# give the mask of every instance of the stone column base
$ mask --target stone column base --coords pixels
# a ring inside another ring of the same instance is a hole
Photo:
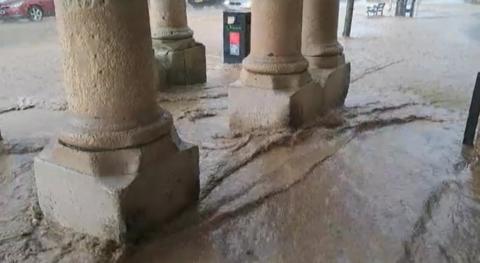
[[[309,69],[310,73],[315,82],[321,86],[323,90],[323,112],[326,112],[335,108],[341,107],[344,105],[346,97],[347,96],[350,84],[351,64],[347,63],[331,69]]]
[[[249,131],[261,129],[279,129],[289,127],[298,127],[306,122],[313,120],[321,113],[322,104],[322,91],[320,86],[312,80],[307,74],[270,76],[243,72],[242,74],[249,74],[250,76],[241,81],[232,84],[229,88],[229,102],[230,128],[235,131]],[[275,89],[268,86],[284,81],[284,87]],[[260,83],[266,84],[263,86],[244,84],[252,81],[256,80]],[[301,85],[288,85],[289,83],[299,84]]]
[[[56,142],[47,147],[35,160],[35,176],[40,206],[47,219],[73,230],[102,238],[120,241],[137,237],[146,231],[157,227],[167,220],[198,199],[199,185],[198,148],[182,143],[173,130],[170,134],[154,142],[139,147],[108,151],[87,152],[65,146]]]
[[[206,74],[206,61],[205,46],[199,43],[193,42],[193,44],[186,47],[164,44],[154,44],[155,50],[155,57],[157,61],[158,70],[159,70],[158,76],[160,76],[160,83],[163,75],[163,77],[168,85],[191,85],[205,83],[207,79]]]
[[[338,67],[345,64],[346,62],[344,53],[340,55],[332,56],[305,56],[305,57],[309,63],[311,69],[312,68],[329,69],[333,68]]]

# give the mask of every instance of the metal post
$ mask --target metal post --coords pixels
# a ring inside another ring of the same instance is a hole
[[[464,136],[463,144],[469,146],[473,146],[476,132],[476,129],[478,124],[478,120],[480,113],[480,73],[478,73],[476,83],[473,94],[470,107],[469,112],[468,118],[465,131]]]
[[[347,3],[346,13],[344,29],[343,34],[344,37],[350,37],[353,18],[354,4],[354,0],[348,0]]]

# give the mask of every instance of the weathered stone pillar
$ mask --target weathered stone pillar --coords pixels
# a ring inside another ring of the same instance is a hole
[[[337,38],[339,10],[339,0],[324,0],[320,1],[316,0],[304,0],[303,23],[303,28],[302,53],[309,62],[311,68],[331,68],[345,64],[345,59],[342,45],[338,42]]]
[[[294,0],[262,0],[252,2],[252,19],[251,54],[244,60],[240,81],[232,85],[229,90],[230,106],[230,127],[235,130],[250,130],[262,128],[280,128],[290,126],[296,127],[316,116],[322,104],[320,90],[313,82],[308,72],[308,63],[301,53],[302,11],[302,1]]]
[[[176,133],[170,114],[158,107],[155,101],[155,90],[153,84],[153,62],[148,13],[147,0],[126,1],[110,0],[56,0],[58,28],[64,52],[64,77],[69,110],[69,123],[57,139],[35,159],[35,174],[40,205],[46,217],[74,230],[104,238],[117,240],[140,233],[162,222],[196,200],[198,193],[198,149],[181,142]]]
[[[158,65],[159,75],[165,77],[167,83],[171,85],[186,85],[202,83],[206,82],[206,67],[205,46],[193,40],[193,32],[188,26],[187,20],[186,1],[182,0],[149,0],[150,5],[149,9],[154,50]]]
[[[327,110],[343,104],[348,91],[350,79],[350,64],[346,64],[342,46],[338,41],[338,32],[339,0],[304,0],[303,21],[302,46],[302,53],[309,62],[310,67],[310,71],[314,79],[321,84],[324,89],[325,109]]]

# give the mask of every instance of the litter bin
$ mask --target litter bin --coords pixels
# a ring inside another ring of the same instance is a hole
[[[241,63],[245,57],[249,55],[250,51],[250,38],[251,16],[251,12],[247,11],[225,10],[223,15],[224,19],[224,63],[231,64]]]

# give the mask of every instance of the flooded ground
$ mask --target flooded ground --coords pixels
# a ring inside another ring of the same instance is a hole
[[[480,6],[468,5],[458,1],[422,1],[417,19],[387,17],[366,19],[365,6],[358,3],[351,39],[341,39],[352,65],[352,84],[345,108],[296,131],[285,130],[264,134],[230,134],[228,127],[227,85],[238,78],[239,67],[221,65],[221,9],[189,10],[190,22],[197,39],[207,45],[209,81],[207,85],[176,89],[158,94],[158,103],[172,112],[181,137],[200,146],[201,156],[201,201],[157,233],[138,243],[123,248],[82,235],[77,235],[47,224],[38,208],[33,180],[32,159],[61,126],[65,109],[60,72],[60,49],[56,41],[54,18],[35,24],[25,22],[0,24],[0,127],[4,141],[4,153],[0,159],[0,262],[109,262],[118,259],[122,262],[393,262],[480,262],[480,169],[476,164],[476,155],[461,145],[466,112],[479,66],[480,47]]]

